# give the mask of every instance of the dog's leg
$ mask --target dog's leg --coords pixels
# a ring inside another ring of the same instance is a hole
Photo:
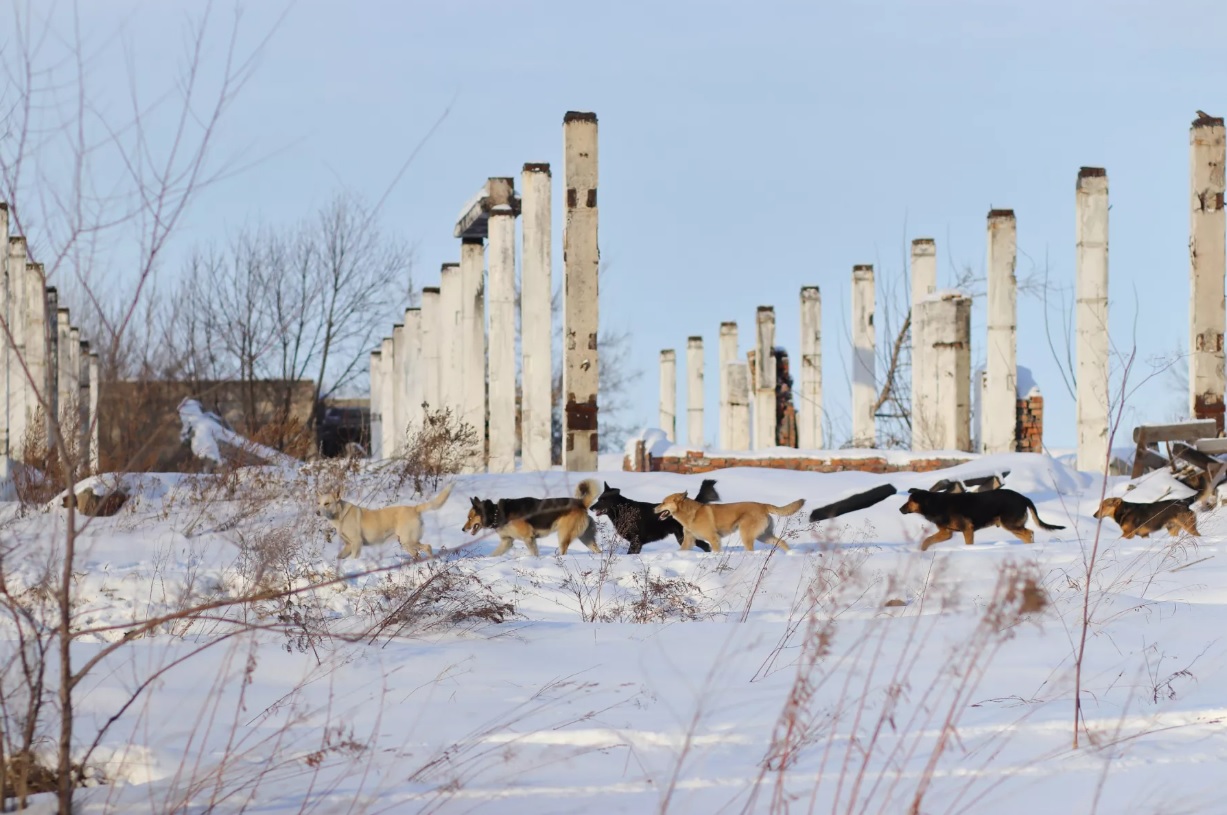
[[[772,545],[785,551],[790,551],[788,544],[774,534],[774,521],[768,516],[766,527],[757,537],[756,541]]]
[[[921,552],[927,550],[931,545],[948,540],[953,536],[953,530],[941,528],[934,534],[928,537],[923,540],[920,548]]]
[[[601,550],[596,541],[596,536],[595,524],[589,522],[579,536],[580,541],[591,551],[597,554],[601,554]]]
[[[964,543],[969,546],[974,544],[974,536],[975,528],[969,521],[962,524],[962,533],[964,537]]]
[[[527,549],[532,557],[540,557],[540,555],[536,537],[535,534],[529,536],[524,542]]]
[[[1008,530],[1025,543],[1030,544],[1034,543],[1034,535],[1033,531],[1024,526],[1022,526],[1017,528]]]
[[[511,549],[515,541],[511,537],[500,535],[500,545],[492,552],[490,556],[493,557],[501,556]]]

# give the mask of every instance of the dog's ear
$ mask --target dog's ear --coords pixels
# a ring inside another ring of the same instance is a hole
[[[603,487],[604,491],[609,491],[610,489],[608,482],[603,482]]]
[[[914,495],[922,491],[918,488],[913,487],[908,489],[908,493],[912,495]]]
[[[475,508],[480,508],[481,504],[481,500],[474,495],[471,499],[471,505]]]

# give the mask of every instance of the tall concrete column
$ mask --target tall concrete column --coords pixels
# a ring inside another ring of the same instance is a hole
[[[440,289],[436,287],[426,287],[422,289],[420,304],[420,345],[419,358],[420,366],[418,374],[422,400],[432,412],[438,410],[441,404],[441,395],[439,369],[440,359],[440,318],[441,306]]]
[[[722,322],[720,327],[719,352],[719,445],[721,450],[732,450],[732,431],[731,399],[729,366],[739,361],[738,331],[737,322]]]
[[[742,360],[728,364],[727,372],[729,383],[729,398],[730,432],[729,449],[733,451],[746,451],[751,449],[752,434],[750,372],[748,364]]]
[[[598,132],[596,114],[570,111],[564,115],[564,174],[566,194],[564,236],[564,343],[563,396],[564,400],[563,465],[567,471],[596,471],[599,445],[598,393],[599,383],[598,321],[599,267],[597,190],[598,186]]]
[[[1077,450],[1077,468],[1082,471],[1106,472],[1109,458],[1109,356],[1110,348],[1108,302],[1108,251],[1109,191],[1106,171],[1101,168],[1082,167],[1078,174],[1076,186],[1076,381],[1077,385],[1076,404],[1078,437]]]
[[[440,389],[440,407],[451,410],[453,416],[459,418],[464,400],[463,349],[461,328],[462,308],[462,283],[459,263],[445,263],[441,265],[440,278],[439,319],[440,331],[439,338],[440,360],[439,367]]]
[[[1224,246],[1227,239],[1227,224],[1224,219],[1225,168],[1227,162],[1224,120],[1219,117],[1201,116],[1192,123],[1190,134],[1191,151],[1190,328],[1189,382],[1191,414],[1198,419],[1214,419],[1220,432],[1224,426],[1224,393],[1227,383],[1225,379],[1223,334],[1227,317],[1224,306],[1224,277],[1227,272],[1227,259]]]
[[[876,335],[874,319],[875,303],[875,281],[873,265],[855,265],[852,274],[852,323],[853,345],[852,408],[852,444],[857,447],[876,447],[876,429],[875,406],[877,398],[876,373]]]
[[[702,449],[704,445],[704,362],[703,341],[701,337],[693,336],[688,338],[687,349],[687,413],[688,423],[687,444],[693,448]]]
[[[774,352],[775,336],[775,318],[773,306],[759,306],[756,313],[756,337],[754,383],[754,449],[766,449],[777,445],[776,361]]]
[[[659,422],[660,428],[666,433],[670,442],[677,443],[676,426],[676,402],[677,392],[676,369],[676,355],[674,350],[667,349],[660,352],[660,366]]]
[[[383,379],[382,356],[381,350],[371,351],[369,358],[369,433],[369,454],[371,459],[380,459],[384,457],[382,419],[382,383]]]
[[[529,163],[523,165],[521,204],[522,217],[521,322],[522,377],[521,392],[521,441],[523,465],[528,470],[547,470],[552,464],[552,271],[551,172],[549,164]]]
[[[66,398],[61,404],[68,403],[68,409],[61,407],[61,420],[64,433],[71,433],[71,441],[66,438],[66,442],[72,452],[79,474],[85,471],[87,465],[85,458],[87,448],[81,444],[82,433],[81,414],[82,402],[80,397],[82,384],[81,369],[81,350],[80,329],[70,326],[68,334],[67,377],[65,377],[65,369],[61,368],[60,377],[69,379]],[[62,351],[60,359],[64,359]]]
[[[88,429],[89,439],[88,444],[90,473],[96,473],[100,471],[100,444],[101,422],[99,412],[99,396],[102,384],[100,378],[99,359],[97,353],[90,353],[88,362],[90,387],[88,401],[89,418]]]
[[[1013,210],[991,210],[988,215],[986,385],[981,414],[983,453],[1013,452],[1016,448],[1015,433],[1017,418],[1016,312],[1016,222]]]
[[[69,444],[69,435],[72,429],[67,424],[76,405],[75,398],[79,385],[72,367],[72,337],[71,316],[68,308],[56,307],[56,372],[55,376],[57,412],[56,418],[61,424],[61,431],[65,436],[65,443]]]
[[[15,458],[20,458],[26,433],[28,415],[33,409],[31,385],[24,363],[26,356],[26,343],[29,335],[30,299],[26,292],[27,278],[25,271],[27,256],[25,239],[20,236],[10,236],[8,246],[7,269],[9,301],[8,306],[10,331],[13,345],[9,348],[8,385],[8,428],[9,454]]]
[[[922,450],[971,450],[971,389],[970,344],[971,298],[957,293],[947,293],[940,297],[930,296],[916,304],[913,311],[913,329],[920,328],[920,333],[930,344],[928,356],[932,363],[933,379],[930,391],[930,423]]]
[[[801,413],[798,419],[798,443],[801,449],[821,449],[823,445],[822,419],[823,415],[822,388],[821,316],[821,296],[819,286],[806,286],[801,289],[800,299],[801,347],[801,374],[800,401]]]
[[[405,452],[407,439],[414,429],[409,418],[409,406],[406,394],[410,373],[406,369],[405,361],[408,356],[408,349],[405,342],[406,334],[403,322],[393,325],[392,336],[392,351],[389,357],[391,363],[387,368],[391,381],[393,427],[395,428],[393,440],[393,455],[400,456]]]
[[[55,408],[56,392],[54,376],[55,360],[53,345],[55,337],[53,329],[56,306],[51,304],[49,298],[55,292],[47,289],[42,265],[26,262],[25,294],[27,298],[27,316],[26,363],[33,386],[28,390],[27,423],[32,423],[41,415],[44,426],[44,436],[50,444],[51,435],[47,433],[50,414],[44,407]]]
[[[937,273],[935,242],[930,238],[918,238],[911,242],[911,312],[913,316],[910,329],[911,337],[911,404],[912,450],[942,449],[935,447],[931,436],[935,430],[934,423],[939,419],[933,413],[934,391],[938,373],[931,363],[932,340],[923,334],[924,327],[916,317],[919,305],[936,291]]]
[[[399,412],[402,423],[397,438],[401,444],[423,427],[425,415],[422,405],[427,401],[426,386],[423,376],[424,367],[423,356],[423,311],[419,308],[407,308],[403,313],[403,342],[402,353],[389,363],[385,363],[390,373],[394,370],[398,384],[395,390],[397,400],[402,406]],[[385,423],[385,436],[388,429]]]
[[[380,347],[380,411],[382,419],[382,450],[379,457],[385,459],[394,457],[400,453],[405,429],[397,426],[397,404],[400,400],[400,396],[396,391],[397,386],[401,384],[400,378],[395,372],[396,361],[394,340],[390,337],[382,339]]]
[[[475,430],[478,442],[473,460],[466,470],[476,472],[485,470],[485,443],[487,410],[486,375],[485,242],[480,238],[464,238],[461,243],[461,261],[460,266],[462,306],[461,316],[462,326],[461,344],[462,348],[464,387],[462,420]]]
[[[7,474],[9,470],[7,458],[11,455],[11,445],[9,437],[12,386],[11,376],[13,349],[9,337],[13,330],[12,313],[12,293],[10,287],[8,272],[9,214],[7,203],[0,201],[0,250],[4,253],[0,260],[0,317],[4,322],[0,329],[0,384],[4,389],[4,400],[0,407],[0,472]]]
[[[492,208],[489,219],[489,280],[488,284],[489,326],[488,377],[489,385],[489,472],[500,473],[514,471],[518,441],[516,431],[516,404],[517,376],[515,350],[516,316],[515,212],[508,204]]]

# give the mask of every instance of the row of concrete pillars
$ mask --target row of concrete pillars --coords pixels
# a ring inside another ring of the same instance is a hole
[[[51,417],[57,417],[71,463],[78,469],[77,476],[98,470],[98,429],[97,415],[99,376],[98,357],[82,339],[80,329],[72,325],[69,308],[59,306],[57,288],[47,286],[44,265],[30,261],[26,237],[11,234],[8,204],[0,201],[0,245],[5,246],[3,285],[0,324],[0,378],[5,388],[5,402],[0,408],[0,446],[0,466],[7,468],[10,461],[27,459],[54,446]]]
[[[511,472],[520,456],[524,470],[549,469],[553,458],[552,177],[549,163],[528,163],[522,166],[520,195],[511,177],[492,177],[463,208],[453,234],[460,239],[460,262],[442,264],[439,286],[423,288],[419,305],[405,310],[403,320],[370,356],[372,456],[385,458],[403,455],[420,429],[443,410],[475,429],[480,448],[466,469]],[[597,118],[593,113],[569,112],[564,116],[564,255],[562,465],[570,471],[596,470],[598,442],[598,181]],[[518,292],[516,268],[516,217],[521,217],[522,249]],[[517,317],[520,354],[517,362]]]

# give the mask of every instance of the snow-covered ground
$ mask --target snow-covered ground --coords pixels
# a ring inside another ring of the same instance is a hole
[[[1121,539],[1115,524],[1106,523],[1090,591],[1090,620],[1081,675],[1084,725],[1074,750],[1074,671],[1101,480],[1039,455],[988,456],[951,470],[927,474],[822,474],[739,467],[703,476],[598,472],[630,497],[651,501],[714,476],[722,500],[808,501],[784,527],[793,551],[680,552],[671,539],[647,546],[643,555],[594,555],[577,546],[561,559],[549,537],[533,559],[518,545],[507,558],[488,558],[497,541],[461,533],[471,496],[568,495],[585,473],[460,476],[445,508],[426,517],[426,540],[445,555],[433,563],[410,563],[393,542],[342,565],[349,577],[292,597],[217,611],[191,624],[176,619],[115,649],[78,687],[78,755],[115,713],[89,764],[113,782],[81,791],[84,812],[366,812],[613,813],[821,812],[860,813],[1158,813],[1222,811],[1220,780],[1227,757],[1227,558],[1218,558],[1226,529],[1217,513],[1200,515],[1203,539]],[[268,469],[244,470],[239,477],[128,476],[134,498],[117,517],[84,520],[77,580],[80,665],[146,617],[172,612],[192,598],[229,598],[257,589],[333,579],[339,542],[313,510],[318,472]],[[921,554],[924,521],[898,512],[903,496],[816,526],[805,521],[810,509],[881,483],[908,488],[1008,470],[1007,486],[1033,497],[1044,520],[1067,526],[1027,546],[998,529],[979,532],[974,548],[950,541]],[[11,585],[38,583],[38,557],[64,535],[65,511],[57,507],[22,515],[9,503],[1,511],[6,538],[21,545],[4,560]],[[347,496],[371,506],[426,500],[374,472],[349,478]],[[1159,474],[1141,489],[1156,498],[1170,487]],[[231,637],[239,617],[256,627]],[[131,691],[157,677],[125,710]]]

